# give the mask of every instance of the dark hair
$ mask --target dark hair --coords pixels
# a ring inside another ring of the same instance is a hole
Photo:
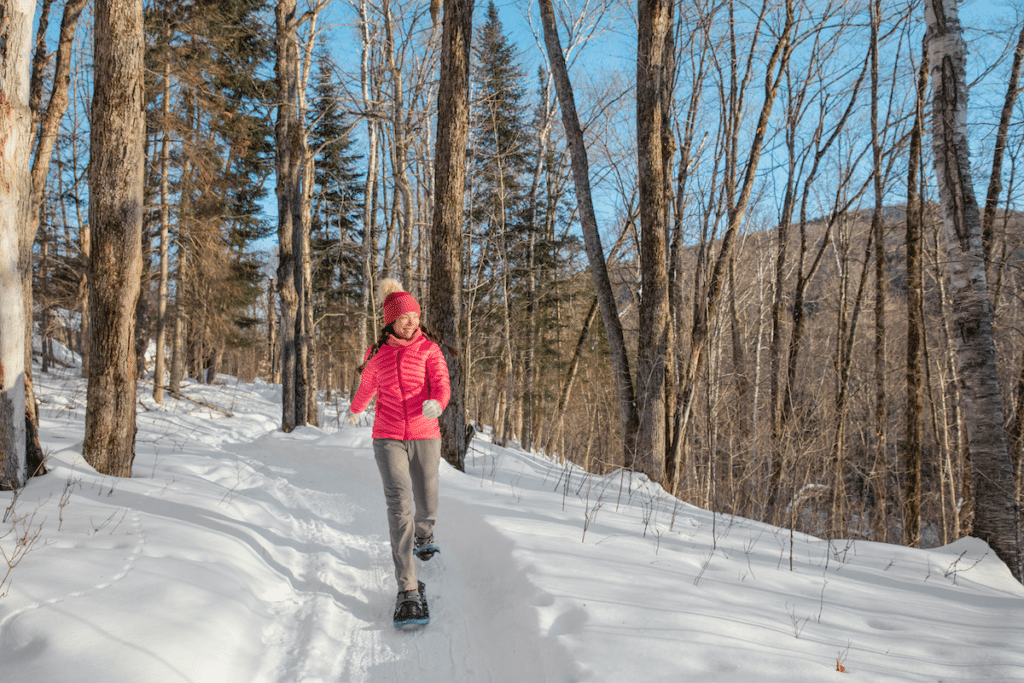
[[[365,361],[356,368],[360,374],[369,362],[377,353],[383,345],[387,343],[388,338],[395,335],[393,323],[390,323],[382,329],[381,334],[372,347],[368,356]],[[419,329],[425,337],[434,342],[453,357],[458,357],[458,351],[446,343],[438,336],[421,323]]]

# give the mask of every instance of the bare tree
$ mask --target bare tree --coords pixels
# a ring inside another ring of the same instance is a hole
[[[869,4],[871,33],[870,42],[871,80],[871,110],[870,117],[874,199],[871,223],[874,245],[875,296],[874,306],[875,320],[874,356],[875,362],[875,457],[872,475],[876,504],[874,517],[875,539],[881,542],[888,542],[888,418],[886,386],[886,326],[885,322],[886,302],[886,246],[884,232],[884,199],[882,157],[883,133],[879,127],[879,36],[881,17],[881,0],[874,0]],[[843,524],[842,517],[837,522]]]
[[[142,218],[144,178],[145,113],[143,8],[141,0],[97,0],[95,7],[94,50],[94,88],[90,139],[89,208],[92,242],[90,274],[91,357],[83,456],[99,473],[130,477],[134,458],[137,366],[134,347],[135,307],[140,291]]]
[[[1021,69],[1024,62],[1024,26],[1020,31],[1014,53],[1005,96],[995,140],[992,166],[982,219],[982,238],[987,264],[992,260],[993,237],[996,211],[1002,189],[1003,161],[1006,149],[1009,126],[1020,90],[1019,82]],[[989,279],[992,280],[992,274],[988,273]]]
[[[54,77],[49,100],[45,109],[40,108],[43,76],[40,61],[48,61],[43,40],[38,39],[32,75],[33,115],[39,122],[35,153],[31,169],[32,187],[27,219],[22,225],[20,262],[22,270],[26,325],[26,363],[25,367],[27,448],[26,459],[29,472],[42,474],[45,470],[42,451],[38,438],[38,425],[31,359],[32,339],[32,248],[39,230],[47,179],[60,121],[68,107],[72,46],[79,17],[86,4],[85,0],[71,0],[65,4],[54,62]],[[46,22],[40,21],[40,33]]]
[[[369,20],[367,0],[353,2],[359,16],[359,31],[361,48],[360,69],[361,102],[367,127],[367,155],[364,196],[363,219],[364,236],[362,246],[363,285],[360,303],[360,312],[356,348],[361,355],[368,346],[368,332],[375,319],[373,314],[374,268],[373,260],[374,252],[373,243],[376,238],[376,212],[375,207],[379,121],[372,93],[371,54],[374,41]],[[358,384],[358,374],[353,374],[353,384]],[[357,385],[350,388],[350,395],[354,395]],[[359,355],[356,365],[361,361],[363,356]]]
[[[679,384],[679,396],[674,417],[673,439],[666,468],[669,490],[675,491],[679,486],[684,444],[691,416],[695,391],[709,338],[711,323],[717,311],[725,279],[724,270],[749,204],[772,109],[795,46],[794,33],[797,23],[793,0],[785,0],[782,4],[782,25],[775,33],[775,42],[765,66],[764,98],[759,113],[746,162],[741,166],[738,161],[740,139],[738,129],[728,131],[725,178],[727,199],[726,226],[717,255],[707,273],[698,272],[694,312],[690,336],[689,355],[684,361]],[[762,61],[752,46],[743,78],[736,77],[741,65],[736,53],[736,39],[733,18],[734,2],[728,2],[730,20],[730,82],[725,92],[724,117],[733,122],[739,122],[743,113],[745,90],[754,63]],[[757,32],[768,18],[769,2],[764,0],[757,18]]]
[[[0,0],[0,459],[0,489],[20,488],[25,482],[26,425],[25,384],[25,341],[26,309],[22,294],[22,277],[19,263],[21,226],[27,221],[31,180],[29,169],[31,117],[29,102],[29,61],[35,1]]]
[[[907,179],[906,235],[907,303],[908,314],[906,368],[907,403],[906,408],[906,436],[902,447],[905,472],[903,526],[903,544],[915,547],[920,545],[922,471],[921,453],[923,437],[923,371],[922,364],[924,337],[925,333],[922,302],[922,250],[923,246],[922,225],[923,221],[921,200],[918,186],[922,155],[922,145],[924,130],[925,99],[927,95],[928,58],[926,46],[922,45],[922,62],[918,70],[915,117],[910,140]]]
[[[540,0],[539,4],[545,42],[561,110],[563,126],[570,149],[579,215],[592,276],[610,347],[622,425],[624,465],[631,468],[636,464],[637,450],[636,440],[639,424],[634,388],[626,350],[621,322],[604,255],[591,195],[588,157],[564,54],[560,42],[551,0]]]
[[[640,264],[641,278],[640,322],[637,367],[637,393],[639,425],[637,448],[637,463],[640,469],[655,481],[662,481],[665,470],[665,360],[668,349],[668,322],[667,221],[671,203],[670,187],[672,150],[670,120],[674,63],[673,44],[669,37],[673,27],[672,1],[651,0],[639,2],[638,21],[636,118],[639,194],[642,239]]]
[[[154,385],[153,398],[156,403],[163,403],[167,331],[167,310],[169,271],[170,201],[170,116],[171,112],[170,103],[171,89],[170,85],[171,65],[169,60],[164,64],[162,91],[160,166],[160,226],[159,230],[160,238],[159,257],[160,269],[157,298],[157,325],[154,374]]]
[[[979,208],[973,190],[966,122],[968,95],[965,71],[967,49],[958,15],[959,0],[925,0],[928,45],[933,84],[932,141],[940,204],[945,231],[953,312],[974,484],[974,534],[989,544],[1018,580],[1024,580],[1018,531],[1012,466],[1007,443],[997,368]]]

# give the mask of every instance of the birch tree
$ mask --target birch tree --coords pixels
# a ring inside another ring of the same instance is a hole
[[[933,87],[932,120],[932,143],[940,207],[945,232],[952,313],[962,385],[974,491],[974,535],[987,542],[1019,581],[1024,580],[1011,461],[1007,443],[992,329],[992,313],[988,292],[980,213],[972,182],[967,124],[966,46],[958,14],[959,0],[925,0],[926,35]]]
[[[31,178],[29,168],[31,116],[29,105],[29,63],[34,0],[0,0],[0,459],[0,489],[18,488],[25,483],[26,422],[25,417],[25,307],[22,297],[22,278],[19,266],[20,228],[27,219]]]
[[[36,55],[32,73],[33,114],[39,125],[35,144],[36,148],[31,170],[31,196],[26,219],[22,224],[20,263],[22,272],[26,327],[26,359],[25,363],[27,448],[26,457],[28,469],[32,474],[45,472],[41,447],[38,438],[38,422],[36,412],[34,385],[31,368],[33,291],[31,262],[33,244],[39,231],[47,179],[60,121],[67,109],[71,67],[71,52],[79,17],[86,4],[85,0],[70,0],[65,4],[54,61],[54,75],[50,96],[45,110],[41,107],[42,69],[38,68],[41,51],[44,62],[47,57],[42,40],[37,40]]]

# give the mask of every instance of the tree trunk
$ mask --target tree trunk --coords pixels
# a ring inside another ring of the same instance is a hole
[[[268,376],[271,383],[279,383],[280,379],[278,375],[278,355],[279,346],[277,336],[277,314],[275,302],[276,287],[274,277],[269,277],[267,285],[266,297],[267,339]]]
[[[79,338],[80,343],[81,378],[88,379],[89,374],[90,342],[90,329],[88,312],[89,306],[89,291],[88,274],[91,250],[91,232],[87,221],[80,221],[79,243],[83,269],[78,279],[78,310],[80,322]]]
[[[967,48],[957,14],[958,0],[927,0],[925,4],[928,44],[933,86],[932,136],[940,204],[945,230],[952,302],[974,485],[974,535],[987,542],[1019,581],[1023,580],[1012,467],[1007,443],[992,331],[992,313],[988,296],[979,207],[973,192],[966,124],[968,95],[965,70]]]
[[[296,237],[296,244],[302,245],[296,254],[297,280],[296,286],[300,293],[301,334],[297,330],[297,344],[296,385],[302,389],[296,393],[296,418],[298,424],[319,426],[319,394],[317,381],[317,359],[315,349],[315,327],[313,303],[311,228],[312,222],[312,195],[315,182],[315,159],[310,150],[305,118],[308,110],[306,95],[317,32],[317,23],[321,6],[318,2],[305,13],[303,20],[310,23],[303,58],[297,65],[299,72],[297,76],[298,114],[296,118],[301,166],[300,185],[294,192],[299,198],[299,216],[295,225],[301,228]]]
[[[498,386],[504,386],[505,397],[504,406],[504,426],[500,443],[503,447],[508,445],[509,440],[515,438],[516,432],[514,425],[517,401],[512,339],[513,335],[511,313],[513,304],[510,294],[511,269],[509,264],[507,235],[505,227],[504,206],[502,206],[497,217],[498,224],[497,228],[499,243],[501,306],[502,312],[501,316],[502,332],[501,374],[503,381]],[[498,173],[499,193],[503,205],[505,196],[504,173]]]
[[[373,45],[368,18],[367,0],[360,0],[357,8],[360,22],[361,56],[360,76],[363,108],[367,126],[367,164],[364,189],[362,263],[363,269],[363,281],[359,304],[360,308],[355,355],[353,365],[357,366],[362,362],[363,354],[369,345],[368,335],[371,328],[376,332],[375,318],[373,311],[373,298],[375,269],[373,265],[374,243],[376,236],[376,208],[375,204],[378,144],[378,122],[375,110],[376,106],[371,91],[370,56]],[[353,373],[353,383],[348,396],[353,397],[358,387],[358,373]]]
[[[885,301],[886,289],[884,223],[883,214],[884,206],[881,137],[878,121],[878,35],[881,7],[880,0],[873,0],[870,6],[871,18],[871,123],[874,197],[875,201],[871,225],[874,241],[875,299],[874,303],[875,323],[874,353],[875,407],[875,458],[872,472],[873,488],[875,493],[874,540],[888,543],[888,419],[886,385],[886,348]],[[845,525],[845,520],[840,519],[838,523]]]
[[[622,327],[614,294],[608,274],[590,190],[589,165],[582,129],[578,117],[572,88],[559,39],[551,0],[540,0],[539,4],[545,42],[562,114],[563,128],[568,139],[579,214],[588,258],[601,313],[606,329],[618,396],[623,437],[623,465],[633,467],[637,465],[637,441],[639,418]]]
[[[145,118],[143,6],[141,0],[97,0],[95,4],[94,85],[90,138],[89,215],[92,233],[90,268],[91,365],[87,393],[87,409],[83,456],[99,473],[125,477],[131,476],[136,430],[136,357],[134,345],[135,309],[140,290],[142,217],[143,213]]]
[[[530,452],[538,439],[535,428],[539,423],[539,414],[534,403],[535,361],[538,336],[537,309],[537,290],[538,270],[536,254],[536,245],[539,229],[537,223],[540,184],[548,152],[553,116],[553,105],[550,95],[551,79],[549,75],[542,85],[541,95],[538,149],[537,149],[533,176],[528,197],[528,208],[527,227],[529,231],[528,243],[527,340],[524,356],[522,404],[523,420],[522,446],[525,451]]]
[[[435,154],[434,212],[431,229],[431,263],[427,315],[429,324],[454,352],[444,351],[450,376],[451,400],[440,420],[442,435],[442,456],[457,469],[463,470],[467,445],[462,368],[457,354],[460,345],[459,330],[462,296],[462,231],[466,174],[465,164],[469,127],[469,82],[473,0],[449,0],[444,4],[438,97],[437,140]]]
[[[31,128],[31,111],[29,105],[29,66],[34,0],[0,0],[0,460],[0,489],[20,488],[26,480],[26,439],[25,332],[26,320],[20,264],[20,232],[28,217],[31,177],[29,171]]]
[[[291,432],[297,425],[296,359],[297,324],[302,320],[296,276],[295,247],[295,219],[300,213],[296,193],[301,177],[301,163],[299,157],[297,127],[298,52],[296,42],[296,0],[279,0],[276,6],[276,54],[275,73],[278,86],[277,118],[275,128],[278,217],[278,257],[277,276],[281,310],[280,336],[281,340],[282,431]]]
[[[189,250],[188,245],[190,234],[188,223],[187,208],[189,201],[184,188],[179,213],[177,248],[177,272],[175,294],[175,302],[171,345],[172,349],[171,369],[168,384],[169,391],[174,398],[179,398],[180,384],[186,373],[187,361],[186,341],[187,331],[187,321],[185,315],[185,309],[187,302],[186,290],[188,286],[188,278]],[[186,178],[191,166],[187,160],[183,166],[183,174]]]
[[[637,442],[638,467],[654,481],[663,481],[665,469],[665,363],[668,335],[668,287],[666,233],[666,219],[670,202],[666,190],[663,132],[671,105],[671,55],[665,49],[671,26],[671,3],[667,0],[645,0],[639,3],[638,24],[636,117],[639,194],[641,225],[641,296],[639,310],[639,337],[637,367],[637,392],[639,427]]]
[[[167,306],[169,271],[169,242],[170,208],[169,202],[170,186],[170,60],[164,65],[163,88],[162,119],[160,123],[162,130],[160,161],[160,267],[157,301],[157,322],[153,396],[155,403],[163,404],[165,379],[165,364],[167,340]]]
[[[904,482],[903,544],[913,547],[920,547],[921,506],[922,485],[921,452],[923,437],[923,371],[922,364],[924,336],[922,269],[922,213],[920,195],[918,191],[918,170],[921,164],[925,100],[927,93],[928,62],[926,46],[922,46],[923,60],[918,74],[915,119],[910,141],[907,180],[906,254],[908,323],[907,332],[906,377],[907,403],[905,417],[907,431],[903,446]]]
[[[942,336],[942,353],[949,380],[940,386],[939,391],[942,397],[944,422],[943,433],[948,434],[952,423],[952,435],[947,438],[946,455],[950,477],[951,499],[955,517],[953,527],[955,538],[971,534],[974,506],[974,497],[971,479],[971,459],[964,406],[964,389],[958,364],[956,344],[949,323],[952,315],[949,311],[948,292],[948,281],[945,262],[940,254],[942,239],[941,226],[933,225],[934,248],[927,250],[929,265],[934,274],[937,310]],[[945,405],[947,395],[952,405],[948,410]],[[959,482],[960,496],[956,496],[956,487]],[[949,455],[950,451],[955,457],[955,462]]]
[[[583,349],[598,308],[598,302],[595,298],[584,320],[579,337],[563,381],[556,410],[548,429],[548,437],[545,452],[549,455],[553,455],[557,438],[560,433],[560,428],[582,356]]]
[[[382,12],[384,18],[385,36],[384,46],[387,68],[391,78],[392,89],[390,105],[393,130],[391,150],[392,154],[392,168],[395,186],[395,206],[398,219],[398,242],[400,279],[411,292],[414,286],[413,256],[413,225],[412,196],[407,168],[408,162],[408,137],[404,99],[402,73],[396,62],[392,13],[389,0],[383,0]],[[397,210],[400,201],[402,210]]]

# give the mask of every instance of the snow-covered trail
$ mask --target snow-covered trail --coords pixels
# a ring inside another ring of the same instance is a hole
[[[264,534],[259,543],[272,555],[289,556],[288,548],[298,543],[302,552],[277,562],[292,588],[278,608],[276,626],[266,639],[267,649],[281,654],[260,676],[266,681],[428,681],[572,681],[572,666],[564,650],[538,634],[537,618],[531,607],[541,600],[512,558],[512,544],[474,513],[462,500],[446,492],[444,482],[460,476],[443,463],[440,519],[436,537],[444,550],[427,563],[417,563],[431,604],[431,625],[415,633],[396,631],[390,623],[396,586],[386,528],[383,499],[368,428],[349,428],[333,435],[307,428],[288,435],[273,432],[251,443],[229,446],[254,474],[246,482],[249,488],[235,490],[232,505],[265,497],[270,501],[285,502],[291,518],[277,522],[292,528],[287,542]]]

